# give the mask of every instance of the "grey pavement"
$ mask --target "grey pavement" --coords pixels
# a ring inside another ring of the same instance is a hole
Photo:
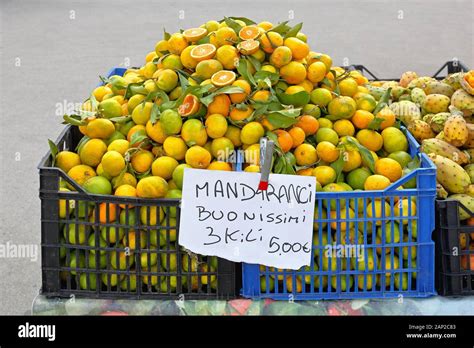
[[[0,243],[29,244],[40,245],[40,206],[37,164],[48,148],[47,138],[55,139],[62,129],[61,120],[62,110],[57,106],[66,103],[76,103],[86,98],[98,81],[97,76],[127,61],[133,66],[142,64],[145,56],[161,38],[163,26],[170,32],[198,25],[210,19],[221,19],[225,16],[244,16],[257,20],[283,21],[293,15],[292,23],[304,22],[303,32],[307,34],[313,50],[328,53],[337,65],[347,64],[363,64],[380,77],[395,77],[407,70],[414,70],[421,74],[432,74],[447,60],[456,58],[474,67],[473,28],[473,2],[469,0],[423,1],[328,1],[256,1],[126,1],[122,0],[106,1],[13,1],[1,0],[0,5],[1,68],[0,73],[1,92],[0,143]],[[0,258],[0,314],[22,314],[30,312],[32,302],[41,287],[40,261],[33,262],[28,259]]]

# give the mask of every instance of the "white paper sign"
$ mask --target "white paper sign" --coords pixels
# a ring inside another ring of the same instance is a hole
[[[303,176],[270,174],[268,191],[258,191],[260,173],[214,171],[191,169],[185,169],[184,175],[179,232],[179,244],[193,252],[204,255],[217,256],[236,262],[255,263],[287,269],[297,269],[310,264],[313,229],[314,200],[316,181],[314,176]]]

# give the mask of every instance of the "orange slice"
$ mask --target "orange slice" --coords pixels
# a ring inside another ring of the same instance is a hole
[[[184,99],[181,105],[179,106],[178,111],[179,114],[184,117],[189,116],[196,114],[199,110],[200,106],[200,102],[198,98],[194,95],[190,94],[188,94]]]
[[[259,28],[257,26],[253,25],[249,26],[246,26],[242,28],[239,32],[239,37],[243,40],[248,40],[257,39],[259,36],[261,32]]]
[[[207,30],[204,28],[190,28],[192,29],[188,29],[183,32],[183,35],[188,42],[195,42],[203,38],[207,35]]]
[[[235,81],[236,77],[236,74],[232,71],[226,70],[222,70],[213,74],[211,78],[211,81],[213,85],[220,87],[226,86],[231,84]]]
[[[243,54],[244,55],[249,55],[253,54],[258,51],[260,43],[255,40],[251,39],[249,40],[245,40],[238,44],[237,49],[238,47],[239,52]]]
[[[213,58],[216,53],[216,47],[212,44],[202,44],[193,48],[190,53],[191,57],[197,61],[201,61]]]

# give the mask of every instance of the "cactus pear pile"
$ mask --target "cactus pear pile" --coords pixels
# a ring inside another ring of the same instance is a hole
[[[400,81],[373,82],[367,87],[370,93],[377,99],[382,94],[384,89],[391,88],[391,99],[388,104],[391,110],[421,144],[420,150],[428,154],[437,167],[437,194],[439,198],[456,199],[474,211],[474,112],[474,70],[467,72],[454,73],[439,81],[431,77],[419,75],[411,70],[402,75]],[[460,219],[467,219],[466,215],[461,215]]]

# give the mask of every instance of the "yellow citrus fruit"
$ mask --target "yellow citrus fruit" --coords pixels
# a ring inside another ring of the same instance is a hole
[[[239,37],[243,40],[253,40],[257,39],[260,35],[261,31],[259,29],[256,25],[250,25],[248,26],[244,26],[239,32]]]
[[[185,154],[188,148],[184,140],[178,137],[175,137],[171,136],[166,138],[163,144],[164,152],[165,150],[166,155],[171,157],[179,161],[184,159],[185,158]]]
[[[232,120],[237,121],[241,121],[246,119],[250,117],[252,114],[254,110],[255,109],[251,106],[247,105],[247,108],[244,110],[239,109],[235,107],[230,111],[229,116]]]
[[[102,101],[104,96],[112,93],[112,91],[109,87],[105,86],[99,86],[95,88],[92,93],[97,101],[100,102]]]
[[[157,57],[158,57],[156,53],[157,52],[152,51],[148,53],[145,58],[145,62],[147,63],[151,61]]]
[[[350,228],[355,224],[352,222],[347,222],[343,220],[355,219],[355,212],[350,208],[348,208],[348,210],[340,208],[342,209],[338,212],[339,211],[330,211],[330,218],[332,221],[330,224],[331,228],[335,230],[340,229],[341,231],[345,231],[349,228]]]
[[[96,167],[100,162],[103,156],[107,150],[107,146],[103,140],[99,139],[90,139],[83,145],[80,151],[79,155],[81,160],[81,163],[92,167]]]
[[[224,116],[225,117],[229,115],[231,101],[228,95],[224,94],[220,94],[220,95],[215,96],[213,100],[208,106],[207,113],[208,115],[215,114],[220,114]]]
[[[306,135],[303,129],[297,126],[293,126],[288,132],[292,138],[293,142],[293,146],[291,147],[295,148],[303,143],[306,137]]]
[[[336,146],[330,142],[326,141],[322,141],[317,144],[316,149],[319,158],[324,161],[330,163],[334,162],[338,159],[340,154],[340,150],[336,148]]]
[[[291,62],[292,58],[292,52],[289,47],[284,46],[280,46],[276,48],[275,49],[270,56],[269,61],[272,65],[278,68],[279,68]]]
[[[351,121],[343,119],[344,120],[338,120],[333,124],[333,128],[340,137],[350,135],[348,136],[353,136],[355,132],[355,130],[354,126],[351,122]]]
[[[260,145],[257,143],[249,146],[244,150],[244,154],[245,162],[248,164],[259,165],[260,163]]]
[[[392,182],[394,182],[400,178],[401,178],[402,174],[402,168],[400,164],[396,161],[390,158],[379,158],[375,163],[375,173],[386,177]]]
[[[217,170],[228,171],[232,171],[232,167],[229,163],[221,161],[214,161],[210,163],[210,165],[206,168],[209,170]]]
[[[144,198],[160,198],[165,196],[168,190],[168,186],[167,182],[163,178],[156,176],[152,176],[141,179],[138,183],[136,189],[137,196]]]
[[[273,24],[271,22],[265,21],[263,21],[257,24],[258,27],[264,29],[262,30],[267,31],[273,28]]]
[[[166,92],[169,92],[173,90],[178,84],[178,76],[176,72],[174,70],[170,69],[163,69],[156,72],[158,73],[153,76],[153,77],[157,79],[155,84],[152,85]]]
[[[349,172],[361,166],[362,162],[362,160],[361,156],[359,152],[355,150],[351,151],[344,151],[343,154],[344,163],[343,168],[343,172]]]
[[[248,172],[259,173],[260,171],[260,166],[251,164],[252,165],[247,165],[244,170],[244,172]]]
[[[117,187],[123,185],[129,185],[135,187],[136,187],[137,183],[135,176],[130,173],[126,172],[120,179],[120,176],[118,176],[112,179],[112,183],[114,187]]]
[[[92,167],[87,165],[81,164],[73,167],[69,170],[67,174],[77,183],[80,185],[83,185],[85,181],[91,177],[95,177],[96,173]],[[69,188],[72,189],[72,187]]]
[[[241,42],[237,45],[237,48],[240,53],[244,55],[251,55],[258,54],[259,51],[264,53],[263,51],[259,50],[260,44],[258,41],[251,39],[249,40],[245,40]],[[258,60],[263,61],[261,60],[257,58]]]
[[[159,121],[154,124],[152,124],[150,120],[146,124],[146,133],[150,138],[156,142],[161,144],[164,143],[164,142],[167,137],[163,127],[163,124]]]
[[[137,197],[136,187],[126,184],[125,184],[117,187],[114,194],[115,196],[130,197]],[[119,206],[124,209],[127,206],[124,204],[120,204]],[[127,205],[130,207],[128,208],[134,207],[131,205]]]
[[[319,127],[319,121],[315,117],[308,115],[303,115],[298,118],[298,122],[294,126],[299,127],[305,132],[306,136],[315,134],[318,131]]]
[[[232,70],[236,68],[236,64],[238,61],[239,56],[237,48],[231,45],[227,44],[222,46],[217,49],[215,58],[220,62],[225,69]]]
[[[91,121],[87,124],[86,131],[87,135],[91,138],[95,138],[106,139],[110,137],[115,131],[115,126],[110,120],[102,118],[98,118]]]
[[[284,45],[291,49],[292,55],[293,55],[293,59],[298,60],[305,58],[306,58],[310,51],[309,52],[309,47],[306,43],[299,39],[295,37],[290,37],[284,40]]]
[[[146,102],[142,104],[135,107],[132,113],[132,120],[138,125],[146,125],[146,124],[150,118],[151,114],[151,110],[153,106],[153,102]]]
[[[297,85],[305,88],[303,89],[309,93],[311,93],[314,87],[312,82],[307,79],[301,83]]]
[[[142,206],[140,209],[140,221],[143,225],[150,226],[154,226],[159,224],[163,221],[165,217],[165,213],[161,207],[157,206]]]
[[[328,108],[329,114],[333,115],[338,119],[350,119],[354,114],[356,110],[356,105],[355,101],[351,98],[346,96],[340,96],[335,98],[328,104]]]
[[[227,129],[224,135],[224,137],[225,137],[231,140],[235,148],[236,147],[240,147],[242,144],[240,137],[241,130],[237,127],[232,125],[228,125]]]
[[[181,136],[185,143],[189,146],[197,145],[202,146],[206,144],[208,136],[207,135],[206,129],[204,125],[200,120],[196,119],[188,119],[183,125],[181,131]],[[179,160],[185,158],[178,158],[174,157]]]
[[[217,72],[212,75],[211,80],[212,84],[218,87],[222,87],[227,86],[231,84],[235,81],[236,77],[236,75],[233,71],[223,70],[222,70]]]
[[[335,181],[337,173],[336,172],[332,167],[328,166],[318,166],[312,170],[312,175],[316,177],[317,181],[318,182],[323,186],[324,186]]]
[[[322,117],[321,116],[318,120],[319,124],[320,124],[320,128],[328,128],[332,129],[333,127],[333,122],[330,120],[326,118]],[[337,132],[336,135],[337,137]]]
[[[131,97],[130,98],[128,101],[127,107],[129,114],[131,114],[135,108],[137,106],[147,97],[141,94],[136,94]]]
[[[388,203],[384,201],[378,200],[377,200],[368,204],[367,209],[367,216],[370,218],[376,218],[380,219],[376,221],[376,225],[379,226],[383,223],[382,222],[380,218],[384,217],[389,217],[390,215],[390,207]],[[371,178],[370,176],[367,180]]]
[[[152,164],[152,175],[155,176],[159,176],[166,180],[167,180],[171,179],[173,171],[177,167],[179,163],[178,162],[175,158],[168,156],[164,156],[157,158]]]
[[[81,164],[80,156],[77,154],[73,152],[69,151],[60,151],[57,155],[55,165],[66,173],[73,167]]]
[[[383,144],[383,137],[377,132],[372,130],[366,129],[362,129],[357,133],[356,138],[359,142],[362,145],[368,149],[372,151],[378,151],[382,148]]]
[[[267,32],[263,34],[262,34],[259,39],[262,50],[266,52],[267,53],[272,53],[276,47],[282,46],[284,41],[283,37],[278,33],[274,32]]]
[[[313,62],[318,61],[323,62],[326,66],[327,71],[329,71],[332,65],[332,61],[331,57],[325,54],[320,53],[311,51],[306,58],[308,64],[312,64]]]
[[[228,126],[227,121],[225,117],[219,114],[212,114],[206,118],[205,124],[207,133],[209,137],[214,139],[217,138],[223,137],[227,130]]]
[[[280,74],[283,79],[288,83],[293,84],[298,84],[302,82],[306,79],[306,75],[307,73],[305,68],[303,64],[299,62],[293,61],[288,64],[281,67],[280,70]]]
[[[304,143],[295,148],[294,153],[296,159],[296,163],[301,166],[306,166],[313,165],[318,159],[318,157],[316,149],[313,145]]]
[[[325,64],[321,62],[314,62],[308,66],[307,73],[307,79],[313,83],[318,83],[324,79],[327,73]]]
[[[394,206],[394,216],[401,217],[411,217],[416,216],[417,211],[416,202],[411,199],[404,198],[404,199],[399,200]],[[402,223],[406,225],[410,221],[407,219],[402,219]]]
[[[217,160],[222,161],[226,161],[232,153],[234,149],[234,146],[231,140],[227,138],[223,137],[219,138],[217,138],[212,141],[210,148],[212,156],[214,156]]]
[[[207,60],[200,61],[197,65],[195,70],[197,75],[202,78],[206,79],[210,79],[214,73],[219,72],[217,71],[223,70],[223,66],[218,60],[212,59],[205,59]]]
[[[359,129],[367,129],[370,123],[372,122],[375,117],[374,116],[371,112],[364,110],[357,110],[354,114],[351,119],[352,123]]]
[[[372,112],[375,108],[377,104],[377,102],[373,96],[367,93],[363,93],[356,99],[357,109],[360,110],[364,110],[370,112]],[[359,94],[358,92],[356,95]]]
[[[366,179],[366,180],[364,184],[364,189],[367,190],[383,190],[391,184],[390,180],[386,177],[381,175],[375,174],[370,176]]]
[[[252,144],[257,143],[260,139],[264,135],[265,131],[263,127],[260,123],[256,122],[250,122],[244,126],[241,131],[240,138],[243,144],[247,144],[248,145]]]
[[[207,29],[203,28],[189,28],[191,29],[184,30],[182,34],[183,34],[184,37],[189,43],[198,41],[206,36],[208,32]]]
[[[277,138],[278,144],[281,150],[285,153],[292,149],[294,146],[293,139],[289,132],[286,131],[281,129],[278,129],[273,132],[277,135]]]
[[[168,43],[169,42],[165,40],[161,40],[157,42],[155,46],[155,52],[159,58],[160,57],[163,56],[165,52],[169,50]]]
[[[341,81],[340,81],[338,85],[340,90],[340,94],[344,96],[352,97],[353,95],[357,93],[358,89],[358,85],[356,81],[352,78],[346,78]]]
[[[198,46],[192,45],[190,45],[183,50],[180,55],[180,60],[183,66],[184,67],[188,69],[193,70],[195,69],[198,63],[198,60],[194,59],[191,54],[191,51]]]
[[[154,159],[154,156],[152,152],[145,150],[141,150],[135,153],[134,153],[132,157],[130,162],[133,169],[138,173],[144,173],[148,171],[151,167],[152,163]]]
[[[289,86],[285,91],[285,93],[291,95],[291,94],[295,94],[300,92],[305,91],[305,88],[301,86],[297,85],[291,85],[293,86]]]
[[[239,87],[245,92],[241,93],[236,93],[230,94],[230,98],[233,104],[234,102],[235,104],[244,102],[247,97],[251,92],[251,86],[246,80],[240,79],[235,81],[231,84],[234,86]]]
[[[203,169],[207,168],[210,164],[211,160],[211,155],[209,151],[202,147],[197,145],[194,145],[187,150],[185,156],[185,160],[187,164],[194,168]]]
[[[383,120],[380,125],[379,127],[382,131],[386,128],[391,127],[395,124],[396,118],[396,116],[394,112],[387,106],[386,106],[374,116],[377,118],[382,118]]]
[[[271,95],[271,94],[269,91],[265,90],[259,90],[253,93],[251,98],[253,101],[257,101],[264,102],[268,101]]]
[[[215,36],[211,36],[211,43],[215,43],[217,47],[218,47],[231,44],[236,43],[238,39],[237,35],[234,30],[228,27],[222,27],[215,32]]]
[[[190,52],[190,56],[194,61],[198,62],[206,60],[211,59],[215,56],[216,52],[216,48],[214,45],[210,44],[201,44],[201,45],[194,46]]]
[[[168,41],[168,49],[171,53],[179,55],[188,45],[188,43],[184,35],[180,33],[176,33],[172,34]]]
[[[103,170],[105,173],[112,177],[118,176],[125,168],[126,164],[122,154],[116,151],[108,151],[103,155],[101,162]]]
[[[106,151],[115,151],[119,153],[123,156],[124,156],[126,152],[129,148],[130,147],[130,143],[127,140],[123,139],[119,139],[112,141],[109,145]]]

